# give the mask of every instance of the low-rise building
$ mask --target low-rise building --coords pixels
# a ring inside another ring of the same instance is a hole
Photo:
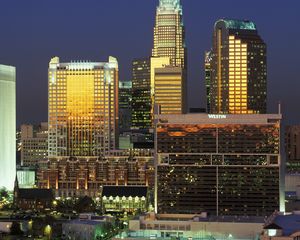
[[[192,240],[201,239],[258,239],[263,227],[264,222],[264,218],[260,217],[245,217],[231,216],[221,217],[207,216],[206,212],[199,215],[181,214],[157,214],[151,213],[144,216],[140,216],[139,218],[129,221],[129,231],[123,233],[115,237],[114,239],[194,239]]]
[[[260,237],[261,240],[296,240],[300,239],[300,212],[297,211],[292,214],[284,215],[282,214],[278,214],[271,216],[272,221],[265,224],[264,229]]]
[[[101,187],[106,185],[117,186],[149,186],[152,190],[154,186],[154,164],[153,149],[129,149],[127,150],[118,150],[112,151],[104,157],[51,157],[47,160],[42,161],[39,165],[41,166],[38,172],[38,186],[42,188],[54,189],[56,197],[77,197],[82,196],[99,197]]]
[[[144,186],[103,186],[102,195],[102,207],[105,212],[135,212],[137,211],[144,212],[148,210],[148,187]]]
[[[78,219],[66,222],[62,224],[62,232],[66,239],[79,240],[91,240],[102,239],[103,237],[107,237],[113,232],[112,227],[112,222],[110,217],[99,217],[87,216],[89,215],[83,216],[83,215]]]
[[[51,208],[54,198],[54,194],[52,190],[50,189],[27,188],[21,189],[23,188],[19,188],[19,186],[17,178],[16,177],[14,192],[14,203],[15,207],[16,207],[23,210],[43,210],[49,208]]]

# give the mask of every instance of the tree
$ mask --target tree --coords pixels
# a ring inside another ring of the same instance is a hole
[[[96,205],[92,198],[85,196],[86,197],[79,198],[75,205],[75,209],[78,213],[89,212],[95,212],[96,206]]]
[[[20,223],[14,221],[14,223],[13,221],[10,229],[11,233],[11,235],[19,235],[23,234],[23,232],[20,227]]]

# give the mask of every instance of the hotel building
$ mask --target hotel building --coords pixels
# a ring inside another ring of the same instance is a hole
[[[49,136],[48,140],[49,144],[49,157],[79,157],[102,156],[106,155],[109,151],[118,147],[118,89],[119,85],[118,76],[118,63],[115,58],[109,57],[109,62],[89,62],[79,61],[67,63],[60,63],[58,56],[50,60],[49,67]]]
[[[156,124],[156,135],[155,164],[156,168],[155,199],[155,211],[160,214],[198,214],[205,211],[214,216],[236,215],[255,216],[267,216],[276,210],[284,209],[282,199],[283,193],[280,188],[280,169],[281,165],[280,152],[280,114],[266,115],[255,114],[243,115],[222,115],[189,114],[185,115],[157,115]]]

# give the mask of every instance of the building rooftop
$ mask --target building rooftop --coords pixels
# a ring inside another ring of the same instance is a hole
[[[54,195],[51,189],[44,189],[30,188],[28,189],[18,189],[18,198],[25,199],[53,199],[54,197]]]
[[[283,232],[283,235],[288,236],[295,232],[300,230],[300,214],[293,214],[289,215],[277,215],[273,222],[276,225],[282,228]]]
[[[282,118],[281,114],[211,114],[199,113],[197,114],[174,114],[162,115],[164,114],[155,115],[156,120],[158,118],[160,123],[183,124],[263,124],[274,123],[278,122]]]
[[[102,224],[106,223],[105,221],[97,220],[81,220],[77,219],[75,220],[69,221],[64,224],[70,224],[75,225],[79,224],[86,225],[91,225],[93,226]]]
[[[116,197],[131,197],[146,197],[147,195],[148,187],[144,186],[103,186],[102,196],[111,197],[109,196]]]
[[[254,22],[246,20],[242,20],[226,19],[221,19],[217,21],[216,24],[219,22],[224,22],[226,27],[226,28],[230,29],[245,30],[256,30],[256,26]]]

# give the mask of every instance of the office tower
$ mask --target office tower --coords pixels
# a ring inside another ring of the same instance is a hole
[[[300,173],[300,125],[289,125],[291,126],[286,126],[285,131],[285,147],[287,172],[292,174],[295,173]]]
[[[38,168],[38,163],[40,160],[47,159],[48,155],[48,122],[44,122],[39,125],[37,129],[35,131],[33,125],[25,124],[21,125],[21,164],[22,166]]]
[[[109,62],[92,62],[80,61],[65,63],[60,63],[59,58],[56,57],[50,60],[49,69],[49,153],[49,157],[53,157],[68,156],[72,157],[85,156],[102,156],[106,154],[111,150],[117,148],[118,142],[118,63],[115,58],[109,57]]]
[[[151,121],[151,97],[150,90],[151,92],[150,77],[150,58],[143,58],[141,59],[134,59],[132,63],[132,129],[144,129],[148,130],[152,126]]]
[[[185,35],[185,31],[183,23],[182,11],[182,7],[179,0],[160,0],[156,12],[156,17],[154,31],[154,45],[152,51],[152,57],[170,57],[170,65],[181,67],[184,69],[186,68],[186,60]]]
[[[266,113],[267,87],[267,80],[266,45],[259,35],[255,24],[250,21],[234,20],[220,19],[215,24],[213,39],[212,61],[211,64],[212,69],[211,76],[211,92],[210,96],[211,100],[211,113],[249,114]]]
[[[163,68],[156,68],[155,71],[154,96],[154,102],[159,108],[159,112],[162,114],[179,114],[183,113],[183,100],[184,102],[182,88],[183,88],[182,84],[182,80],[184,76],[183,69],[180,67],[167,66]]]
[[[165,86],[170,85],[179,80],[176,75],[175,79],[171,78],[177,70],[177,66],[182,69],[182,76],[180,80],[181,84],[180,88],[172,89],[172,86],[168,88],[165,87],[163,91],[160,91],[159,98],[171,95],[173,100],[177,102],[181,101],[180,109],[176,105],[177,113],[185,113],[187,110],[187,92],[186,80],[187,78],[187,56],[185,44],[185,31],[182,16],[182,7],[179,0],[160,0],[156,12],[156,18],[154,30],[154,45],[152,50],[151,67],[151,86],[152,108],[152,113],[155,105],[159,105],[161,109],[165,109],[164,113],[169,114],[174,113],[174,107],[169,111],[165,110],[171,107],[165,102],[155,102],[156,98],[155,85],[155,71],[159,68],[163,68],[168,66],[169,74],[168,72],[169,77],[164,82]],[[173,66],[176,69],[172,69]],[[164,74],[167,74],[166,70]]]
[[[268,216],[276,210],[284,210],[284,204],[280,187],[280,126],[281,114],[254,114],[242,115],[238,114],[226,115],[186,114],[184,115],[158,115],[156,122],[156,137],[157,141],[155,151],[156,175],[155,204],[157,213],[168,213],[197,214],[204,212],[214,216],[234,215],[257,216]]]
[[[128,131],[130,131],[131,126],[132,110],[132,82],[130,81],[120,81],[119,84],[119,132],[122,133]]]
[[[211,69],[212,53],[211,51],[207,51],[206,53],[205,51],[205,78],[206,96],[206,112],[209,113],[210,113],[210,101],[211,103],[210,97],[211,91],[210,87],[211,83]]]
[[[0,184],[0,188],[4,187],[10,190],[13,190],[15,177],[16,177],[16,69],[12,66],[0,65],[0,167],[0,177],[1,175]]]
[[[86,196],[95,197],[99,197],[101,187],[105,185],[120,186],[148,186],[153,190],[154,182],[154,164],[153,149],[132,149],[130,150],[115,150],[110,152],[107,156],[99,157],[78,157],[68,158],[70,157],[51,158],[47,161],[43,161],[39,164],[46,167],[44,167],[38,171],[38,186],[41,188],[49,188],[54,190],[56,196],[65,197]]]

